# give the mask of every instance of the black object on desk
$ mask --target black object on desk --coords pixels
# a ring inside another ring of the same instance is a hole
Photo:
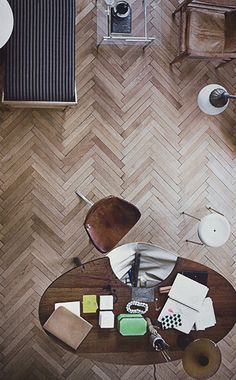
[[[203,271],[183,271],[182,274],[187,277],[204,285],[207,285],[208,275],[208,273]]]
[[[135,258],[134,263],[132,267],[132,275],[133,273],[132,280],[132,285],[135,287],[137,287],[138,279],[139,270],[140,266],[140,255],[141,257],[140,253],[135,252],[137,253],[135,253]]]

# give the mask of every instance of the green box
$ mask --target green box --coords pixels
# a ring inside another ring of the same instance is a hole
[[[147,331],[147,323],[145,319],[143,318],[141,314],[121,314],[117,316],[118,324],[118,329],[121,335],[126,336],[137,336],[144,335]]]

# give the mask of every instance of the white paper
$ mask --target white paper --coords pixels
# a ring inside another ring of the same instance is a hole
[[[196,320],[196,330],[205,330],[206,328],[214,326],[216,324],[216,320],[214,310],[212,299],[209,297],[207,297],[204,301],[204,302],[199,312],[199,314]]]
[[[78,301],[73,301],[71,302],[65,302],[59,303],[55,303],[55,311],[59,306],[63,306],[64,307],[73,313],[78,316],[80,316],[80,302]]]
[[[174,328],[185,333],[188,334],[191,330],[195,322],[198,317],[199,312],[172,299],[168,298],[158,318],[158,321],[161,322],[162,317],[166,316],[167,315],[180,314],[181,318],[182,326],[177,326]]]
[[[100,310],[113,310],[113,295],[101,295],[100,297],[100,301],[99,306],[100,306]]]
[[[207,293],[209,289],[208,287],[197,282],[185,276],[178,273],[176,277],[169,293],[169,297],[173,299],[198,311],[199,311],[202,305]]]
[[[111,311],[100,311],[99,314],[99,326],[102,328],[114,328],[114,313]]]

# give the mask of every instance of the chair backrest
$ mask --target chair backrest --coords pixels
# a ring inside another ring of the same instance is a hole
[[[129,231],[137,222],[141,215],[140,210],[132,204],[118,197],[110,196],[99,201],[91,207],[85,219],[84,226],[93,244],[100,252],[105,253],[111,250]]]
[[[236,52],[236,10],[232,11],[230,11],[225,13],[225,46],[224,48],[225,52],[229,53],[233,53]]]

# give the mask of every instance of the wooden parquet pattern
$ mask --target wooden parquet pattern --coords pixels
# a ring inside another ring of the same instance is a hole
[[[141,220],[122,242],[138,241],[153,242],[184,256],[201,262],[216,269],[236,286],[236,103],[232,101],[224,113],[216,117],[209,117],[200,112],[196,103],[196,96],[200,88],[207,83],[221,83],[232,93],[236,93],[236,71],[234,61],[216,71],[212,63],[187,61],[170,69],[169,64],[176,51],[176,26],[170,17],[175,5],[175,0],[162,1],[161,43],[147,48],[143,55],[141,47],[103,46],[96,52],[96,13],[94,4],[88,0],[77,1],[76,57],[77,61],[76,74],[79,105],[66,111],[44,110],[27,110],[1,111],[0,118],[0,248],[1,252],[0,265],[0,378],[7,380],[63,380],[114,380],[153,379],[153,366],[121,366],[83,360],[55,345],[41,329],[38,318],[38,306],[41,295],[51,282],[62,273],[73,267],[72,258],[78,255],[83,262],[100,256],[89,243],[82,224],[87,209],[75,195],[74,190],[79,189],[93,200],[112,194],[119,195],[136,204],[142,212]],[[204,216],[206,204],[226,214],[232,227],[231,239],[221,249],[210,249],[185,243],[186,237],[196,237],[196,223],[179,215],[182,210]],[[213,378],[219,380],[236,378],[236,327],[220,343],[223,358],[220,370]],[[157,377],[161,380],[187,379],[180,361],[157,366]]]

